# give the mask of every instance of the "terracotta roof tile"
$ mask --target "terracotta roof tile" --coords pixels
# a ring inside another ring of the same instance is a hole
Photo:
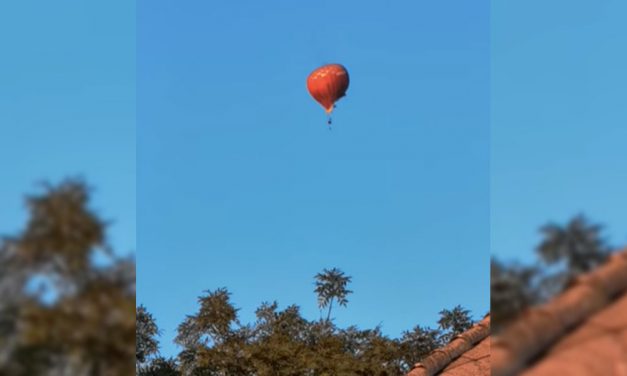
[[[492,342],[492,376],[510,376],[514,375],[535,376],[555,375],[590,376],[598,375],[609,376],[627,376],[627,250],[613,255],[607,263],[596,270],[580,278],[566,291],[542,307],[531,309]]]
[[[490,372],[490,316],[488,315],[480,322],[467,331],[461,334],[451,341],[448,345],[434,351],[428,356],[415,366],[408,376],[433,376],[437,375],[448,376],[488,376]]]
[[[579,327],[560,340],[548,350],[545,356],[522,374],[528,376],[550,375],[552,369],[569,369],[568,375],[622,375],[627,376],[627,294],[624,294],[620,299],[585,322]],[[620,368],[624,368],[624,373],[618,373]]]
[[[450,364],[439,373],[436,375],[449,376],[485,376],[490,375],[490,337],[488,336],[468,351],[462,355]]]

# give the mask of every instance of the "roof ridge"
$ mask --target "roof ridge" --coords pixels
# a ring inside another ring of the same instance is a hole
[[[627,248],[611,255],[606,263],[592,271],[576,278],[572,286],[544,305],[535,308],[531,308],[493,340],[491,349],[492,355],[491,359],[492,375],[497,376],[508,376],[517,374],[528,362],[545,350],[569,330],[581,323],[608,304],[621,293],[627,291]]]
[[[477,343],[489,336],[490,332],[490,316],[489,313],[486,317],[465,332],[458,335],[445,346],[431,352],[431,354],[415,365],[413,370],[407,376],[432,376],[447,366],[455,359],[459,357],[464,353],[472,348]]]

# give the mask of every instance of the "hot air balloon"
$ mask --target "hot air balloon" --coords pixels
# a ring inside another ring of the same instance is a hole
[[[335,106],[335,102],[344,96],[349,85],[349,74],[345,67],[339,64],[327,64],[316,69],[307,77],[307,88],[310,94],[325,110],[329,116],[328,123],[330,126],[331,122],[330,115]]]

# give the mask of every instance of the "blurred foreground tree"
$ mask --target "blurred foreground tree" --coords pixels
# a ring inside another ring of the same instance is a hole
[[[491,305],[492,331],[497,332],[505,324],[517,317],[517,315],[525,309],[537,303],[539,298],[538,294],[536,281],[539,276],[538,268],[525,266],[517,264],[505,264],[493,258],[491,261]]]
[[[539,228],[543,238],[537,249],[540,260],[548,267],[554,268],[555,272],[548,270],[543,282],[541,293],[546,299],[563,290],[563,288],[579,275],[592,270],[604,262],[611,252],[611,248],[603,236],[603,225],[590,223],[586,216],[579,214],[564,225],[549,223]]]
[[[567,274],[574,275],[590,271],[605,261],[610,253],[611,249],[603,235],[603,225],[591,223],[584,215],[580,214],[571,219],[567,224],[563,225],[552,223],[548,223],[540,228],[543,239],[537,248],[538,253],[543,261],[549,265],[565,261]]]
[[[493,258],[491,265],[491,293],[492,331],[496,332],[528,307],[547,301],[565,289],[577,276],[590,271],[602,264],[611,253],[612,248],[603,235],[603,226],[589,221],[585,216],[580,214],[575,216],[563,225],[552,222],[540,227],[539,231],[542,238],[535,250],[539,260],[533,265],[523,265],[516,263],[507,264]]]
[[[89,189],[81,180],[67,180],[56,186],[46,185],[42,194],[27,197],[29,216],[25,229],[16,236],[3,238],[0,247],[0,369],[1,375],[59,375],[98,376],[130,375],[135,372],[132,354],[133,349],[135,321],[135,265],[133,260],[116,258],[106,243],[105,224],[89,207]],[[98,252],[106,256],[106,261],[96,264],[93,260]]]

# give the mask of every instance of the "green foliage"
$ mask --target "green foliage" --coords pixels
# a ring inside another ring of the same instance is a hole
[[[470,317],[470,312],[459,305],[450,310],[446,309],[440,311],[440,319],[438,320],[439,328],[446,332],[442,336],[443,342],[448,342],[458,335],[469,329],[473,323]]]
[[[322,273],[318,273],[315,277],[316,283],[315,281],[316,288],[314,290],[318,297],[318,305],[320,309],[328,308],[327,320],[330,320],[333,302],[336,301],[340,306],[345,307],[348,302],[347,296],[353,292],[346,287],[351,281],[351,277],[346,275],[340,270],[336,268],[329,269],[324,269]]]
[[[230,302],[230,294],[224,287],[215,291],[206,291],[206,294],[198,298],[198,302],[200,306],[198,313],[187,317],[185,321],[179,326],[177,335],[175,342],[185,348],[194,348],[212,342],[216,344],[222,343],[228,340],[232,334],[232,325],[237,323],[237,311]]]
[[[176,363],[174,359],[168,359],[161,357],[157,357],[151,361],[149,365],[140,368],[137,372],[137,376],[179,376],[180,372],[178,371]]]
[[[136,308],[136,362],[139,364],[146,362],[149,358],[157,354],[159,350],[159,344],[157,338],[159,331],[154,318],[146,309],[143,305]]]
[[[400,341],[400,352],[401,356],[400,360],[402,364],[411,365],[417,362],[417,360],[422,359],[434,350],[442,345],[447,334],[445,331],[444,333],[439,329],[434,329],[427,327],[416,326],[412,330],[404,332]]]
[[[383,334],[380,327],[372,329],[360,329],[354,326],[343,329],[338,327],[329,318],[311,321],[303,317],[298,306],[290,305],[281,310],[277,302],[265,302],[257,309],[255,322],[244,326],[238,319],[238,309],[230,302],[230,293],[224,288],[213,291],[207,291],[198,299],[199,311],[188,317],[179,326],[176,342],[184,348],[178,355],[176,364],[158,358],[142,369],[140,375],[172,375],[172,369],[181,375],[202,376],[322,376],[351,375],[364,376],[403,375],[418,361],[443,344],[451,337],[468,328],[471,322],[469,311],[458,306],[441,312],[440,329],[417,327],[407,332],[399,339],[392,339]],[[325,287],[320,289],[320,294],[327,294],[329,305],[333,298],[346,305],[347,285],[350,279],[337,269],[331,269],[317,275],[316,280]]]

